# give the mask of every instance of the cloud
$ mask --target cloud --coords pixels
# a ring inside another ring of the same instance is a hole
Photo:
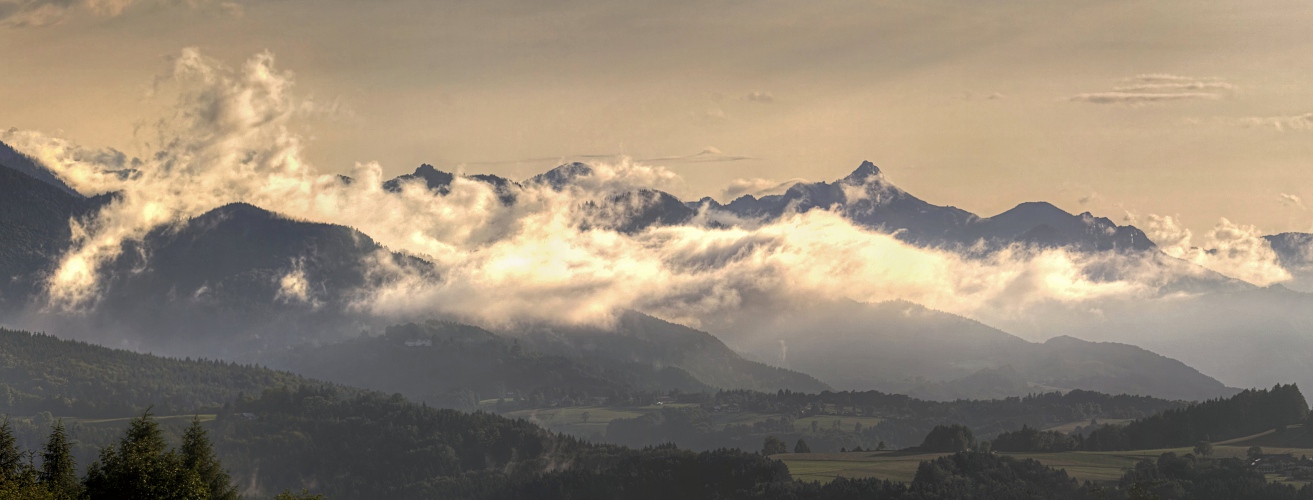
[[[312,286],[307,277],[304,268],[304,259],[295,259],[284,274],[277,280],[279,288],[275,295],[275,299],[286,303],[296,303],[307,304],[314,308],[322,307],[322,302],[313,295]]]
[[[1082,206],[1087,205],[1100,198],[1100,195],[1096,192],[1091,192],[1082,196],[1078,199],[1078,203]]]
[[[207,0],[188,0],[184,1],[168,0],[0,0],[0,26],[19,27],[34,27],[47,26],[60,23],[77,13],[85,13],[99,17],[116,17],[135,4],[140,3],[170,6],[182,4],[198,9],[212,3]],[[241,17],[243,10],[240,4],[228,1],[219,4],[219,8],[230,15]]]
[[[1071,97],[1071,101],[1077,101],[1101,104],[1133,104],[1188,100],[1215,100],[1221,98],[1219,94],[1198,92],[1166,93],[1144,92],[1126,92],[1114,91],[1112,92],[1084,93]]]
[[[692,155],[659,157],[647,159],[642,159],[637,161],[652,163],[700,163],[723,162],[732,162],[757,159],[749,156],[733,155],[729,155],[724,153],[719,149],[713,146],[708,146],[700,152]]]
[[[1201,242],[1195,242],[1193,233],[1182,225],[1176,217],[1150,214],[1142,217],[1128,213],[1127,220],[1145,232],[1165,254],[1194,263],[1227,276],[1260,286],[1265,286],[1290,280],[1292,275],[1280,265],[1276,253],[1257,227],[1250,225],[1238,225],[1223,217],[1205,236]]]
[[[1226,97],[1238,89],[1235,85],[1213,78],[1195,78],[1166,74],[1143,74],[1126,80],[1125,84],[1115,87],[1112,91],[1077,94],[1069,99],[1073,101],[1100,104],[1143,104],[1174,101],[1199,100],[1216,100]]]
[[[751,102],[767,104],[775,102],[772,94],[768,92],[758,91],[754,91],[744,96],[744,100]]]
[[[794,178],[782,182],[760,178],[739,178],[731,181],[729,185],[722,189],[721,194],[723,199],[732,200],[745,195],[751,195],[757,197],[773,194],[780,194],[795,184],[808,181],[801,178]]]
[[[1302,210],[1305,210],[1305,206],[1302,201],[1301,197],[1292,194],[1284,193],[1279,193],[1279,201],[1284,205]]]
[[[1286,116],[1250,117],[1241,119],[1238,123],[1240,126],[1249,127],[1271,128],[1278,131],[1295,130],[1313,130],[1313,113],[1305,113],[1305,114]]]

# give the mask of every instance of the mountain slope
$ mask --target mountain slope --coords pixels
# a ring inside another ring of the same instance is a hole
[[[1087,342],[1063,336],[1038,345],[974,321],[905,302],[890,302],[868,306],[854,303],[822,305],[807,314],[778,321],[738,325],[726,338],[771,339],[745,342],[744,349],[765,359],[779,351],[778,338],[787,342],[787,366],[804,371],[840,389],[873,389],[930,399],[983,398],[1015,396],[1053,389],[1081,389],[1116,394],[1139,394],[1171,399],[1201,400],[1235,393],[1232,389],[1182,363],[1130,345]],[[810,341],[813,337],[824,333],[825,342]]]
[[[829,389],[827,385],[805,374],[747,360],[710,334],[631,311],[621,315],[613,328],[606,329],[585,327],[539,326],[508,333],[523,339],[525,344],[543,352],[578,358],[596,357],[627,362],[635,362],[657,367],[670,366],[680,368],[707,385],[725,389],[749,389],[765,391],[784,389],[806,392],[816,392]]]
[[[58,259],[70,247],[72,235],[69,221],[91,214],[109,198],[105,196],[88,199],[0,163],[0,278],[0,310],[15,310],[33,298],[45,276],[54,269]]]
[[[370,272],[370,259],[385,259],[404,266],[412,260],[387,251],[367,236],[347,227],[292,220],[250,205],[238,203],[220,207],[174,227],[160,227],[147,234],[140,242],[127,242],[119,258],[101,270],[102,299],[95,313],[100,325],[131,336],[144,347],[183,354],[208,352],[248,359],[255,353],[301,342],[340,338],[360,332],[366,319],[349,308],[355,292],[381,278]]]
[[[56,188],[68,195],[75,198],[82,198],[85,196],[72,188],[47,168],[41,165],[34,159],[14,149],[4,142],[0,142],[0,165],[24,174],[46,184]]]
[[[274,364],[312,377],[353,386],[403,394],[409,398],[436,406],[472,410],[479,400],[507,397],[539,397],[549,402],[565,397],[605,397],[618,391],[647,390],[698,392],[709,388],[684,371],[674,367],[656,368],[646,364],[617,362],[599,363],[593,360],[541,354],[514,341],[476,327],[452,323],[431,321],[423,325],[411,324],[389,327],[383,336],[358,338],[331,345],[299,347],[274,360]],[[460,399],[474,396],[473,402]]]

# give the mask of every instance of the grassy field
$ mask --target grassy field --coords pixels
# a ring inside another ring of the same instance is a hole
[[[584,437],[603,435],[608,424],[611,420],[638,417],[649,411],[646,407],[622,408],[624,409],[601,407],[579,406],[523,410],[504,414],[512,418],[522,418],[541,426],[555,431],[568,433],[572,435]],[[587,422],[584,421],[584,413],[588,414]]]
[[[611,419],[632,418],[667,408],[698,406],[694,404],[668,404],[617,408],[597,406],[583,406],[521,410],[505,413],[508,417],[525,419],[550,429],[579,436],[601,436]],[[813,421],[817,423],[819,430],[832,429],[836,420],[844,431],[853,431],[858,422],[867,427],[878,424],[882,419],[877,417],[863,417],[828,415],[822,415],[803,418],[795,421],[795,427],[801,432],[809,432]],[[752,412],[718,412],[710,414],[717,428],[738,424],[748,425],[769,419],[780,418],[779,414],[767,414]],[[588,423],[583,422],[583,412],[589,412]]]
[[[202,422],[209,422],[216,418],[216,414],[204,414],[192,415],[176,415],[164,416],[152,415],[152,419],[160,423],[178,421],[187,424],[194,418],[198,418]],[[137,417],[129,417],[106,419],[90,419],[64,418],[65,422],[78,421],[84,425],[117,425],[124,424]]]
[[[1049,427],[1042,429],[1043,430],[1061,432],[1065,434],[1070,434],[1078,427],[1086,427],[1090,425],[1090,420],[1079,420],[1081,421],[1070,422]],[[1133,419],[1098,419],[1098,425],[1111,424],[1124,424],[1133,421]]]
[[[795,478],[827,482],[837,477],[873,477],[909,483],[913,478],[920,462],[945,455],[895,451],[872,452],[786,454],[773,456],[785,463]],[[1066,470],[1069,475],[1081,481],[1110,482],[1118,480],[1126,468],[1133,467],[1138,460],[1155,458],[1165,452],[1190,453],[1190,448],[1117,452],[1008,453],[1016,458],[1033,458],[1048,466]],[[1244,457],[1249,446],[1219,444],[1214,447],[1214,457]],[[1304,454],[1313,455],[1313,448],[1299,448],[1263,447],[1267,453],[1292,453],[1297,457]],[[1271,476],[1269,480],[1286,480]]]

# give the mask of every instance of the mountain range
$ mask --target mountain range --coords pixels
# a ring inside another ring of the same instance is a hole
[[[11,278],[2,287],[8,321],[136,348],[185,355],[207,354],[247,360],[276,360],[332,378],[332,366],[341,366],[355,348],[363,354],[352,369],[360,373],[398,362],[384,347],[349,339],[373,331],[381,340],[395,337],[386,318],[373,317],[352,306],[359,293],[385,278],[365,272],[362,261],[380,257],[401,268],[425,269],[422,258],[390,251],[355,229],[287,218],[249,204],[230,204],[127,243],[118,259],[101,269],[102,295],[95,311],[72,319],[42,312],[42,281],[72,241],[68,220],[88,216],[115,195],[87,198],[69,189],[28,157],[11,155],[0,171],[0,238],[9,243],[0,254],[0,265]],[[733,340],[749,357],[734,351],[714,335],[632,311],[623,313],[611,328],[524,324],[478,334],[493,348],[466,361],[509,364],[538,363],[546,373],[572,373],[582,386],[617,379],[632,387],[818,391],[833,388],[876,388],[938,399],[1009,396],[1050,389],[1088,389],[1200,400],[1234,393],[1223,383],[1175,360],[1126,344],[1088,342],[1060,335],[1045,343],[1029,342],[984,324],[907,303],[866,305],[839,304],[846,314],[838,317],[831,311],[754,326],[777,333],[756,344]],[[1152,253],[1157,249],[1141,230],[1087,214],[1072,215],[1047,203],[1025,203],[994,217],[980,217],[957,208],[929,204],[896,187],[869,161],[839,181],[795,184],[783,194],[758,198],[745,196],[723,205],[711,199],[685,203],[666,192],[643,188],[615,193],[586,203],[612,230],[634,233],[650,227],[690,223],[700,211],[719,211],[741,218],[771,219],[791,211],[832,210],[868,228],[891,233],[914,245],[979,253],[1018,244],[1091,252]],[[594,173],[587,164],[567,164],[520,183],[487,174],[464,178],[493,186],[503,204],[516,204],[518,187],[532,183],[562,190]],[[383,183],[391,193],[421,187],[444,196],[459,177],[424,164],[414,172]],[[440,399],[456,386],[402,390],[421,399]],[[397,372],[393,379],[366,383],[343,377],[342,382],[393,386],[424,377]],[[1279,235],[1290,242],[1288,262],[1296,262],[1299,236]],[[779,340],[787,341],[788,359],[775,357]],[[807,342],[818,331],[826,332],[825,342]],[[351,347],[332,347],[343,341],[366,343]],[[1086,330],[1067,333],[1091,339]],[[843,316],[842,325],[825,320]],[[514,346],[521,354],[503,354]]]

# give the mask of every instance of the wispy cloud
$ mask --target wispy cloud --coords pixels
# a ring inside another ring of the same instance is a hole
[[[1313,113],[1306,113],[1297,115],[1281,116],[1255,117],[1249,117],[1239,120],[1238,124],[1245,127],[1266,128],[1271,128],[1278,131],[1295,130],[1313,130]]]
[[[1124,80],[1122,85],[1116,86],[1110,91],[1083,93],[1072,96],[1069,100],[1099,104],[1143,104],[1163,102],[1195,100],[1217,100],[1228,96],[1238,89],[1235,85],[1213,78],[1196,78],[1166,74],[1143,74]]]
[[[1296,195],[1287,193],[1279,193],[1279,201],[1284,205],[1301,210],[1305,210],[1305,206],[1300,197]]]
[[[684,163],[730,162],[757,159],[749,156],[732,155],[726,154],[714,146],[708,146],[700,152],[692,155],[659,157],[637,160],[641,162]]]
[[[220,12],[233,17],[241,17],[245,14],[242,4],[232,1],[214,2],[210,0],[187,0],[183,1],[167,0],[0,0],[0,26],[17,27],[34,27],[47,26],[61,23],[76,13],[85,13],[100,17],[117,17],[136,4],[150,4],[166,6],[180,5],[195,8],[205,8],[216,6]]]
[[[758,91],[754,91],[744,96],[744,99],[750,102],[763,103],[770,103],[774,102],[774,97],[770,92]]]
[[[793,185],[808,180],[800,178],[795,178],[784,181],[779,181],[760,178],[740,178],[732,181],[721,192],[724,200],[732,200],[745,195],[761,196],[781,193]]]

